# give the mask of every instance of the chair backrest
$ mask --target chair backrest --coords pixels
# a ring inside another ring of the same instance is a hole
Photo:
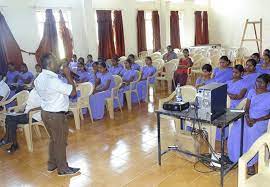
[[[143,60],[136,60],[135,63],[136,63],[142,67],[146,64],[145,63]]]
[[[196,88],[190,85],[186,85],[184,86],[183,87],[182,85],[181,90],[183,101],[188,102],[195,102],[197,92]]]
[[[91,96],[94,90],[94,86],[93,84],[89,82],[84,82],[86,83],[82,83],[78,84],[77,89],[77,91],[80,91],[80,96],[78,98],[77,103],[81,105],[82,106],[88,106],[89,104],[89,100],[90,94]]]
[[[127,57],[125,56],[121,56],[119,59],[119,61],[123,61],[127,60]]]
[[[153,59],[151,60],[161,59],[162,59],[162,58],[161,54],[154,53],[149,56]]]
[[[231,100],[229,96],[227,94],[227,101],[226,106],[229,110],[231,104]]]
[[[236,109],[242,110],[245,109],[246,104],[247,102],[247,98],[244,98],[236,107]]]
[[[166,73],[165,71],[165,77],[169,78],[173,78],[174,72],[177,68],[177,65],[172,61],[170,61],[164,64],[165,69]]]
[[[117,97],[117,94],[119,90],[122,85],[123,81],[121,77],[118,75],[113,75],[114,80],[115,84],[115,86],[116,87],[112,88],[111,96],[113,99],[116,95]]]
[[[170,63],[174,63],[178,68],[179,63],[179,59],[173,59],[171,60],[165,64]]]
[[[270,170],[269,159],[270,139],[270,133],[265,133],[255,141],[249,150],[244,155],[243,154],[239,160],[238,177],[238,187],[253,186],[268,186],[269,182],[269,179],[265,180]],[[246,170],[247,164],[257,153],[258,155],[258,173],[252,176],[247,178]],[[257,180],[253,181],[255,177]]]
[[[211,65],[214,67],[212,68],[217,67],[219,66],[219,60],[220,56],[219,55],[215,55],[210,57],[211,63]]]
[[[139,59],[143,59],[142,60],[146,57],[148,56],[148,51],[143,51],[139,53]]]
[[[25,104],[26,104],[27,101],[29,96],[29,91],[24,90],[20,92],[13,96],[12,98],[14,98],[13,100],[17,99],[16,100],[17,102],[17,106],[21,106]]]

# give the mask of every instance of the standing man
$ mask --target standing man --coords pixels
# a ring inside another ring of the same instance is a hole
[[[65,114],[68,110],[69,106],[69,96],[76,96],[76,89],[68,67],[64,65],[63,72],[68,82],[67,84],[62,82],[58,77],[57,72],[59,72],[60,66],[57,61],[56,57],[51,54],[44,54],[41,59],[41,64],[43,71],[39,75],[34,82],[37,91],[41,98],[41,105],[42,111],[41,113],[42,119],[50,135],[49,152],[48,168],[48,172],[52,172],[57,169],[59,176],[72,175],[79,172],[80,168],[73,168],[69,167],[67,162],[66,155],[66,150],[68,134],[68,126]]]

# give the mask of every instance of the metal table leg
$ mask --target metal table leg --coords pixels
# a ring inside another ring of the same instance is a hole
[[[221,187],[223,187],[224,179],[224,143],[225,139],[224,136],[225,132],[225,128],[222,127],[221,130],[221,156],[220,161],[221,167],[220,176],[221,174],[221,179],[220,183]]]
[[[160,115],[161,114],[157,113],[157,124],[158,138],[158,162],[160,166],[161,164],[161,144],[160,129]]]
[[[244,130],[244,116],[242,116],[241,119],[241,129],[240,144],[240,156],[242,156],[243,152],[243,144]]]

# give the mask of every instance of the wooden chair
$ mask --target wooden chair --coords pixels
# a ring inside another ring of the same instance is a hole
[[[122,85],[123,81],[121,77],[117,75],[113,75],[115,83],[115,87],[113,89],[112,87],[111,93],[111,97],[107,98],[106,99],[106,107],[109,113],[110,119],[114,119],[114,100],[116,99],[118,102],[119,108],[122,113],[122,109],[119,96],[119,90]]]
[[[130,111],[132,110],[132,106],[131,95],[133,93],[135,93],[138,99],[138,103],[140,104],[140,100],[137,88],[137,83],[140,81],[141,77],[141,72],[137,71],[137,75],[138,79],[134,81],[129,84],[129,90],[128,90],[124,92],[125,94],[126,99],[128,108],[129,112]]]
[[[172,87],[172,82],[174,82],[174,73],[177,68],[177,66],[175,62],[174,61],[170,61],[164,64],[165,72],[162,72],[164,73],[160,75],[162,76],[158,76],[156,79],[160,81],[167,81],[168,85],[168,92],[171,93]]]
[[[77,130],[81,129],[80,128],[80,119],[84,120],[83,114],[82,111],[83,108],[87,108],[89,113],[90,118],[93,124],[93,119],[91,110],[89,102],[91,96],[94,90],[94,88],[93,84],[89,82],[85,82],[85,83],[78,84],[77,88],[77,91],[80,91],[80,96],[77,98],[77,102],[74,103],[70,103],[69,110],[69,111],[73,113],[74,117],[75,125]]]
[[[33,138],[32,131],[32,126],[36,134],[39,138],[41,138],[41,134],[39,128],[39,126],[43,127],[45,131],[48,136],[49,137],[50,137],[48,132],[43,122],[41,121],[37,122],[33,122],[33,115],[39,112],[41,112],[41,110],[35,110],[37,111],[33,111],[29,112],[29,120],[28,124],[19,124],[18,127],[19,128],[23,130],[25,137],[27,145],[29,152],[33,152],[33,143],[32,136]]]
[[[270,173],[269,156],[267,156],[267,154],[270,148],[270,133],[266,133],[256,140],[256,141],[246,153],[239,159],[238,172],[238,187],[265,187],[269,185],[270,181]],[[258,173],[253,176],[249,177],[247,177],[247,166],[248,162],[257,154],[258,154]]]

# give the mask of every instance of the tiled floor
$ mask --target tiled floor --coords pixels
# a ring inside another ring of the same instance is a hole
[[[80,131],[70,132],[69,136],[68,155],[68,159],[70,166],[81,167],[81,174],[73,177],[58,177],[56,172],[49,174],[46,170],[47,150],[48,140],[43,132],[43,139],[38,139],[34,134],[34,152],[30,154],[27,150],[23,134],[18,131],[19,141],[21,146],[20,150],[13,155],[7,155],[2,148],[0,151],[0,186],[6,186],[10,187],[15,186],[73,186],[77,187],[84,186],[105,186],[112,187],[116,186],[145,187],[157,186],[164,187],[194,187],[210,187],[219,186],[219,173],[215,172],[205,174],[197,172],[194,168],[194,164],[184,159],[175,153],[169,153],[162,157],[162,166],[157,165],[157,135],[155,115],[153,112],[153,104],[142,103],[141,106],[135,105],[132,112],[128,112],[126,108],[122,112],[116,112],[115,116],[116,120],[109,120],[108,114],[104,120],[97,121],[91,124],[88,119],[82,122],[82,127]],[[171,144],[174,140],[173,136],[174,132],[174,125],[162,119],[162,128],[163,148]],[[225,187],[237,186],[237,168],[225,177]],[[200,163],[197,168],[204,171],[208,169]],[[75,127],[72,118],[69,125],[72,130]],[[0,136],[4,133],[0,130]],[[165,97],[163,93],[161,97]]]

